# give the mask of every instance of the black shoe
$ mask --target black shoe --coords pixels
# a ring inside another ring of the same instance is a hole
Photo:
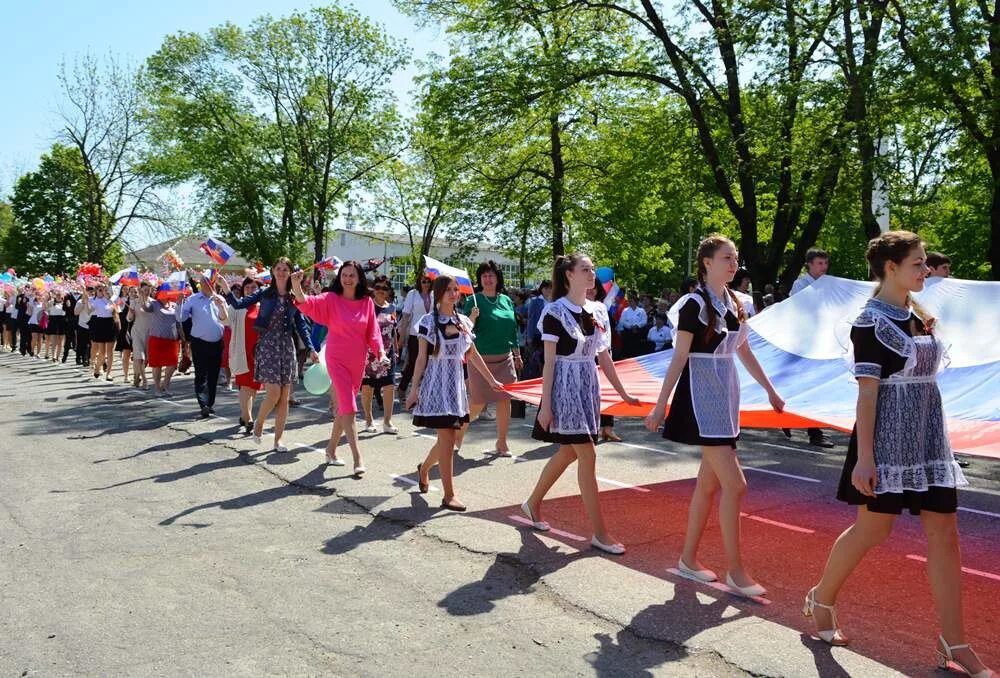
[[[211,414],[210,408],[206,406],[201,406],[200,411],[200,417],[203,419],[209,418]]]
[[[208,408],[209,413],[211,414],[215,414],[214,407],[210,406]]]
[[[834,447],[834,443],[823,433],[809,435],[809,445],[824,448],[830,448]]]
[[[791,439],[792,435],[791,429],[787,428],[781,428],[782,432],[786,438]]]
[[[250,421],[244,423],[245,431],[246,434],[249,435],[253,433],[254,424],[254,420],[250,420]]]
[[[958,465],[962,468],[966,468],[970,466],[971,462],[961,457],[956,457],[956,461]]]

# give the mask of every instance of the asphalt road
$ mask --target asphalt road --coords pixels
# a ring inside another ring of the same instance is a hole
[[[324,398],[303,397],[305,407],[294,409],[284,443],[294,450],[277,455],[236,432],[236,395],[222,390],[216,418],[198,421],[189,377],[179,377],[170,400],[156,400],[137,390],[95,381],[76,368],[4,354],[0,356],[0,665],[0,675],[111,675],[576,676],[712,675],[823,676],[931,675],[936,626],[920,558],[924,550],[918,520],[904,516],[891,540],[874,552],[846,587],[841,604],[842,623],[854,640],[851,648],[831,649],[809,637],[810,624],[801,617],[801,597],[818,575],[832,540],[850,521],[851,513],[832,498],[845,449],[815,451],[798,431],[790,441],[774,431],[746,431],[740,453],[750,483],[744,527],[747,566],[771,592],[768,601],[753,601],[670,574],[680,548],[698,453],[648,433],[635,421],[618,421],[625,443],[599,446],[602,503],[614,533],[630,550],[621,558],[593,552],[572,469],[556,486],[544,510],[555,531],[541,536],[517,522],[518,508],[553,448],[529,439],[529,420],[514,420],[512,460],[483,456],[491,441],[490,422],[474,423],[457,463],[459,496],[471,509],[463,516],[439,511],[440,491],[419,496],[413,487],[415,467],[432,443],[428,431],[413,429],[406,414],[395,416],[401,434],[362,436],[368,475],[359,481],[322,461],[329,427]],[[1000,664],[994,602],[1000,592],[998,463],[975,459],[960,502],[970,640],[993,665]],[[723,564],[718,531],[713,526],[703,542],[703,561],[717,569]]]

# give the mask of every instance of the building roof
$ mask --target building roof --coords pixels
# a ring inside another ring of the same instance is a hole
[[[126,254],[126,264],[140,264],[154,271],[161,267],[157,260],[167,249],[172,247],[176,253],[184,262],[186,266],[197,268],[218,267],[217,263],[206,255],[199,247],[204,242],[204,238],[199,236],[191,236],[173,240],[164,241],[130,253]],[[237,253],[222,268],[226,270],[242,269],[251,266],[250,262]]]

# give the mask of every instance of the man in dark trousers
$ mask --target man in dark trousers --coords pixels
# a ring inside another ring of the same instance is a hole
[[[177,318],[181,323],[191,319],[190,345],[195,372],[194,386],[201,417],[206,418],[214,412],[214,405],[222,360],[224,323],[228,317],[227,307],[224,298],[216,293],[209,279],[202,275],[198,275],[200,282],[200,291],[184,300],[177,308]]]

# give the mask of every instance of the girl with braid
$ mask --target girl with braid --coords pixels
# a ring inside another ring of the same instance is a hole
[[[453,455],[457,435],[469,421],[469,401],[465,385],[467,374],[466,362],[471,363],[491,388],[501,390],[503,385],[496,380],[475,347],[472,320],[458,312],[456,306],[460,297],[459,286],[453,278],[439,275],[433,282],[434,309],[421,318],[418,325],[419,342],[411,390],[406,401],[406,408],[414,413],[413,426],[436,429],[437,439],[424,461],[417,468],[419,491],[425,494],[429,488],[429,471],[433,465],[438,464],[444,495],[441,507],[453,511],[464,511],[467,507],[456,499],[453,484]]]
[[[740,385],[734,358],[738,356],[748,372],[766,391],[773,409],[781,413],[785,405],[751,351],[747,342],[746,312],[728,287],[738,269],[738,253],[733,241],[721,235],[712,235],[701,242],[697,252],[698,284],[694,291],[681,297],[668,313],[674,332],[674,354],[664,379],[656,406],[646,419],[646,427],[653,432],[664,424],[664,413],[670,394],[674,391],[662,436],[673,441],[702,447],[702,459],[690,508],[684,547],[677,567],[683,575],[702,581],[716,581],[716,574],[698,562],[697,551],[716,493],[720,493],[719,519],[727,561],[726,584],[744,596],[762,596],[768,592],[746,572],[742,562],[740,543],[740,511],[747,484],[736,453],[736,442],[739,436]]]

